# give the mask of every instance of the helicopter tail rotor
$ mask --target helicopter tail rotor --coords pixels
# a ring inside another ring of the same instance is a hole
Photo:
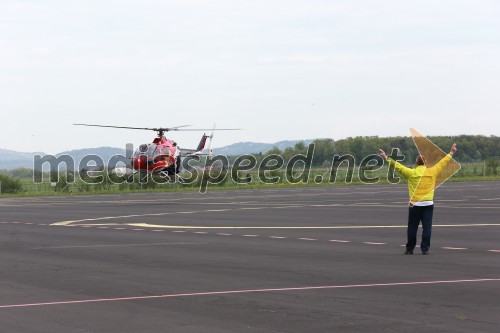
[[[212,157],[213,153],[213,151],[211,147],[212,146],[212,142],[214,135],[214,133],[216,129],[216,124],[214,123],[211,135],[209,137],[208,135],[209,141],[209,142],[207,150],[207,155],[210,157]]]

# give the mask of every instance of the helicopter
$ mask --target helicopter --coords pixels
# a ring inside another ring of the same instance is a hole
[[[137,150],[134,152],[130,166],[134,173],[140,171],[148,176],[152,174],[158,174],[169,178],[179,173],[181,169],[181,158],[188,157],[200,160],[201,156],[212,156],[211,143],[214,135],[213,132],[217,130],[222,130],[226,131],[233,130],[241,130],[236,128],[224,129],[215,128],[215,124],[212,129],[197,129],[185,128],[192,125],[186,125],[171,127],[147,128],[88,124],[72,124],[76,126],[82,126],[112,128],[123,129],[146,130],[157,132],[157,137],[150,143],[140,144]],[[212,131],[212,135],[203,134],[199,143],[195,149],[181,149],[175,141],[171,139],[167,139],[164,134],[171,131]],[[207,153],[203,153],[208,139],[209,143]]]

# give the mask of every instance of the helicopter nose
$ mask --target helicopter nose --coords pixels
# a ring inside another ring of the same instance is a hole
[[[143,169],[147,167],[147,163],[148,164],[146,159],[142,159],[141,157],[138,157],[133,160],[133,165],[134,169]]]

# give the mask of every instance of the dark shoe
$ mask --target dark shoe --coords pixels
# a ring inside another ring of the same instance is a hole
[[[427,255],[430,253],[427,251],[422,251],[422,255]]]
[[[405,251],[404,254],[407,255],[413,255],[413,251]]]

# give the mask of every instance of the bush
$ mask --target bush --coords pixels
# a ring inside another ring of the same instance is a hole
[[[496,158],[492,157],[486,160],[486,174],[489,175],[497,175],[497,169],[499,165],[499,163]]]
[[[0,194],[5,193],[18,193],[22,191],[22,187],[21,182],[17,179],[15,179],[5,175],[0,175]]]
[[[56,186],[54,187],[54,191],[59,192],[69,192],[69,184],[66,175],[61,175],[60,174],[59,179],[56,183]]]

